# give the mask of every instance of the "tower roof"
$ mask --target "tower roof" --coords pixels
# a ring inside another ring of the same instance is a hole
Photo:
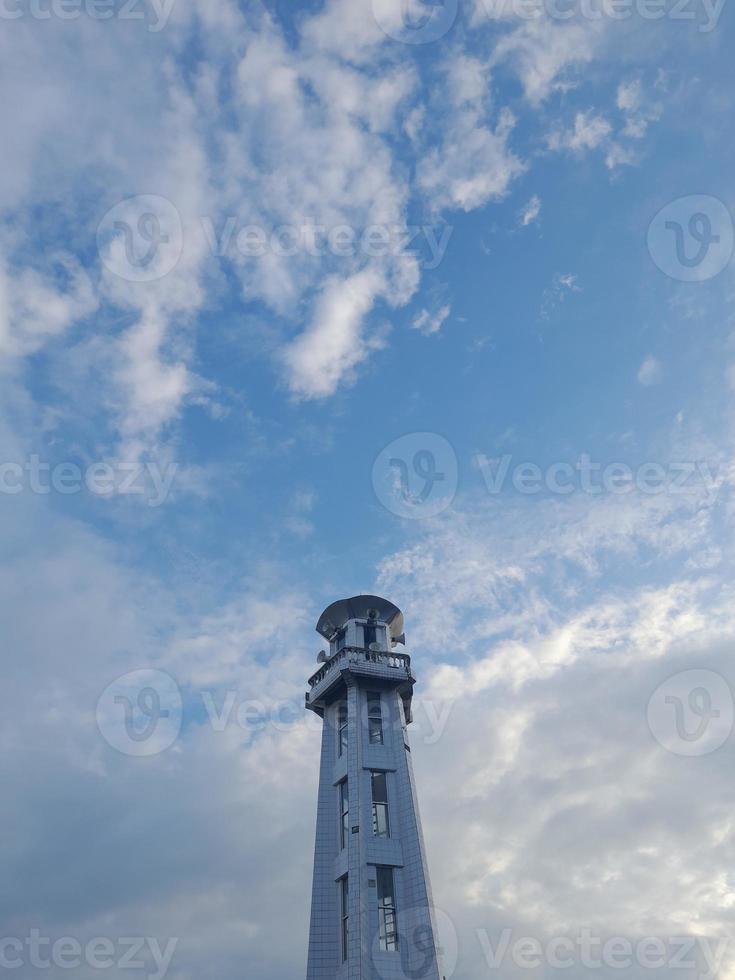
[[[403,615],[400,609],[388,600],[374,595],[360,595],[348,599],[338,600],[327,607],[319,618],[316,629],[326,639],[331,639],[335,632],[351,619],[367,619],[373,616],[378,620],[387,624],[392,637],[397,637],[403,633]]]

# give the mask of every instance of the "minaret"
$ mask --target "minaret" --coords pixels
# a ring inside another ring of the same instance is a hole
[[[394,604],[377,596],[365,595],[332,603],[320,617],[316,629],[329,643],[329,651],[319,653],[320,668],[310,679],[305,706],[323,718],[323,723],[307,980],[440,980],[436,931],[407,730],[410,721],[414,679],[409,656],[393,649],[404,642],[402,613]]]

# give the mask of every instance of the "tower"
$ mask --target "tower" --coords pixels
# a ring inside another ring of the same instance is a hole
[[[409,656],[393,649],[404,642],[402,613],[393,603],[371,594],[334,602],[322,614],[315,629],[329,642],[329,651],[319,653],[320,669],[310,678],[305,707],[323,718],[307,980],[440,980],[433,908],[407,731],[410,720],[414,680]]]

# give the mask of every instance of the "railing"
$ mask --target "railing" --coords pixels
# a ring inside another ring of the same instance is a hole
[[[344,647],[320,668],[309,680],[309,685],[312,690],[318,685],[333,671],[346,662],[362,662],[371,663],[395,669],[403,669],[406,673],[410,673],[411,660],[409,654],[401,654],[384,651],[375,651],[359,647]]]

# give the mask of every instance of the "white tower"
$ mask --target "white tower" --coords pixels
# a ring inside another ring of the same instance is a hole
[[[404,643],[402,613],[393,603],[369,594],[335,602],[321,615],[316,629],[329,643],[329,652],[319,653],[320,668],[310,679],[305,706],[323,718],[323,726],[307,980],[440,980],[432,902],[408,739],[414,678],[409,655],[393,651],[397,643]]]

